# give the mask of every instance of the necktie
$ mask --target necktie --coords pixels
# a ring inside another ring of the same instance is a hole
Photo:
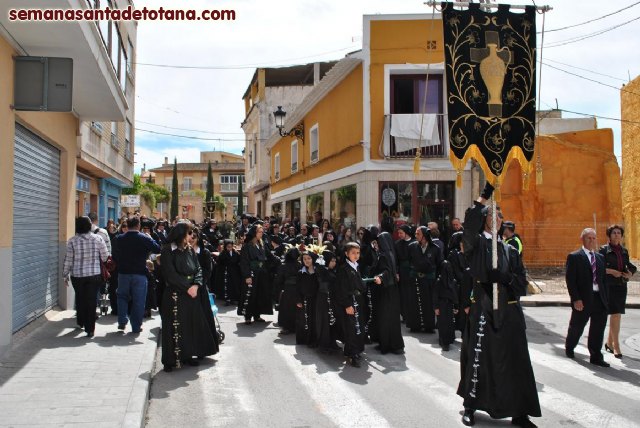
[[[590,252],[590,258],[591,268],[592,272],[593,284],[596,284],[597,282],[596,267],[596,261],[595,256],[593,252]]]

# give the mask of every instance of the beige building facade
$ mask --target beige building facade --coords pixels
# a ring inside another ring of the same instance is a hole
[[[640,145],[640,97],[636,94],[640,93],[640,75],[623,87],[621,91],[621,110],[622,168],[622,209],[626,228],[625,235],[625,243],[632,258],[640,258],[640,153],[638,149]]]
[[[242,179],[244,212],[247,212],[247,200],[245,186],[244,158],[240,155],[219,151],[201,152],[199,163],[177,163],[177,170],[179,190],[179,217],[191,219],[201,222],[210,215],[203,210],[207,184],[208,166],[211,162],[214,195],[220,195],[224,198],[225,209],[216,209],[214,216],[218,221],[225,220],[232,220],[237,212],[239,183]],[[172,185],[174,163],[165,157],[165,162],[161,167],[149,169],[149,172],[154,174],[156,184],[164,187],[171,191]],[[158,204],[154,215],[157,218],[169,219],[170,202]]]
[[[65,286],[62,277],[62,266],[67,240],[75,234],[74,217],[88,208],[98,211],[104,178],[126,184],[132,179],[132,158],[128,165],[103,148],[103,142],[91,139],[91,123],[125,123],[128,117],[132,118],[128,97],[125,92],[122,72],[120,50],[128,48],[121,40],[131,40],[135,46],[135,27],[112,23],[115,31],[103,37],[104,30],[93,22],[10,22],[5,14],[0,19],[0,142],[0,221],[7,226],[0,240],[0,336],[0,353],[10,345],[14,333],[56,305],[66,308],[73,308],[73,292]],[[72,109],[69,113],[13,110],[16,58],[25,57],[70,57],[73,61]],[[55,7],[100,7],[97,2],[56,2]],[[5,9],[23,7],[22,1],[4,1]],[[130,2],[122,1],[116,7],[127,7]],[[54,7],[53,2],[46,2],[42,7]]]

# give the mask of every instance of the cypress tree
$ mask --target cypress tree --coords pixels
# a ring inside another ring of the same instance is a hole
[[[243,197],[243,193],[242,180],[244,176],[240,175],[238,177],[238,194],[237,213],[237,217],[239,218],[244,214]]]
[[[171,221],[177,217],[179,212],[179,199],[178,188],[177,165],[177,160],[178,159],[174,158],[173,177],[172,182],[171,199],[170,214],[171,218],[170,219]]]
[[[207,182],[206,191],[205,202],[206,202],[212,199],[214,195],[214,187],[213,182],[212,171],[211,162],[209,162],[208,165]]]

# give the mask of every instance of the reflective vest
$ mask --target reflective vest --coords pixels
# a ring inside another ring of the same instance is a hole
[[[516,250],[517,249],[519,254],[521,255],[523,250],[523,245],[521,240],[518,235],[513,235],[513,236],[505,240],[506,243],[513,246]]]

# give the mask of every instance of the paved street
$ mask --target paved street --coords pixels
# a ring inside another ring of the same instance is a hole
[[[406,356],[381,355],[370,346],[366,355],[367,365],[359,369],[345,366],[340,355],[324,355],[303,346],[296,346],[294,336],[278,337],[278,328],[270,324],[245,326],[230,308],[222,307],[219,317],[227,337],[218,355],[205,360],[200,367],[187,367],[168,374],[161,371],[160,350],[152,383],[147,427],[186,426],[220,426],[255,427],[350,426],[375,427],[460,426],[461,399],[455,393],[459,375],[459,342],[447,353],[442,354],[435,335],[405,333]],[[564,357],[563,343],[570,311],[565,307],[525,307],[528,326],[528,334],[543,416],[534,420],[540,426],[628,427],[640,425],[640,310],[629,310],[623,319],[622,337],[624,358],[620,361],[607,354],[604,358],[613,365],[608,370],[589,365],[585,337],[577,349],[575,362]],[[508,420],[493,421],[486,414],[478,413],[475,426],[511,426]],[[275,316],[266,318],[274,322]]]

